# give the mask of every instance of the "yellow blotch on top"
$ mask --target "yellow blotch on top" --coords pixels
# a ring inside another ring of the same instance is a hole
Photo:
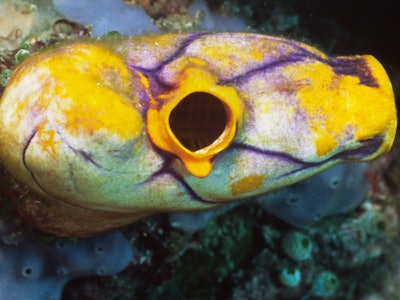
[[[376,154],[386,151],[392,144],[396,128],[396,110],[390,82],[382,66],[372,56],[364,56],[365,59],[378,83],[379,87],[372,87],[361,84],[358,77],[347,75],[336,75],[330,66],[320,63],[309,64],[300,69],[288,68],[287,71],[295,80],[308,78],[310,85],[301,87],[297,92],[297,97],[300,107],[306,112],[310,129],[312,133],[318,156],[324,156],[336,148],[342,141],[347,140],[359,141],[373,137],[381,133],[389,131],[389,138]],[[382,106],[390,109],[382,110]]]
[[[202,56],[207,58],[207,60],[211,60],[218,63],[218,65],[227,67],[232,67],[232,65],[238,65],[239,68],[242,67],[240,64],[245,65],[252,62],[256,61],[260,61],[266,56],[266,52],[268,49],[263,48],[262,45],[257,44],[257,42],[253,43],[235,43],[227,42],[222,45],[216,48],[214,44],[211,42],[208,44],[204,44],[199,52],[203,55]]]
[[[72,135],[92,136],[97,130],[106,130],[121,139],[130,139],[139,135],[142,129],[142,120],[134,102],[134,97],[131,91],[130,75],[122,60],[116,55],[104,48],[87,44],[77,44],[64,47],[61,52],[56,52],[37,66],[41,68],[47,68],[51,75],[53,91],[43,94],[57,101],[57,110],[61,114],[56,116],[63,125],[63,129]],[[38,104],[38,110],[42,106],[46,110],[49,100],[41,98]]]

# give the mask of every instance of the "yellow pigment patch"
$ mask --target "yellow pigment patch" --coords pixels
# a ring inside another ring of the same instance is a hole
[[[137,72],[138,77],[139,75],[140,81],[146,90],[146,93],[147,91],[149,95],[150,94],[149,92],[150,84],[148,80],[141,72]]]
[[[359,84],[359,78],[354,76],[344,75],[336,75],[328,65],[316,62],[317,63],[308,64],[301,68],[300,66],[286,68],[285,72],[295,80],[306,79],[310,81],[310,85],[300,87],[297,92],[297,98],[300,106],[306,113],[308,117],[308,124],[313,136],[317,151],[318,156],[324,156],[335,150],[342,141],[351,140],[355,142],[372,137],[387,130],[387,125],[391,119],[395,119],[394,115],[395,109],[393,103],[393,98],[388,91],[384,91],[380,88],[371,87]],[[393,107],[393,110],[382,110],[381,107]],[[384,88],[388,86],[387,82],[383,83]]]
[[[265,175],[255,174],[254,175],[250,175],[242,178],[237,181],[231,185],[231,191],[234,196],[243,194],[254,190],[261,187],[264,183]]]
[[[56,152],[55,146],[59,144],[58,143],[55,139],[55,134],[57,133],[53,130],[51,129],[47,130],[43,128],[47,125],[43,122],[41,125],[37,127],[37,132],[38,144],[41,148],[43,152],[45,152],[50,156],[54,157]]]
[[[63,111],[65,118],[64,127],[68,130],[70,134],[76,134],[83,133],[93,136],[94,132],[106,126],[105,126],[104,122],[107,118],[105,115],[106,111],[101,111],[94,109],[86,103],[85,105],[75,106],[77,105],[71,105],[72,107],[71,109],[67,109]]]
[[[191,65],[198,66],[202,67],[206,65],[206,62],[204,60],[196,58],[189,57],[188,59],[187,57],[187,60]]]
[[[200,53],[202,57],[205,57],[207,61],[210,60],[216,62],[220,66],[230,68],[234,65],[240,68],[241,64],[245,65],[249,62],[260,61],[265,55],[268,50],[259,45],[255,45],[248,41],[239,42],[235,43],[229,42],[225,42],[224,44],[220,44],[220,41],[216,41],[210,40],[209,43],[205,43],[201,45]],[[217,47],[214,43],[218,43]]]
[[[243,50],[240,45],[233,43],[228,43],[224,45],[224,51],[217,51],[220,49],[216,49],[212,44],[208,45],[204,45],[204,46],[201,53],[206,57],[212,58],[214,62],[215,61],[224,65],[230,65],[233,63],[231,59],[227,54],[228,53],[237,54],[243,52]]]
[[[70,134],[75,135],[85,134],[90,136],[99,130],[106,130],[122,139],[130,139],[141,133],[142,123],[140,115],[130,101],[135,100],[130,90],[129,72],[119,57],[105,49],[89,45],[73,45],[66,48],[67,54],[54,56],[43,62],[50,72],[54,86],[52,97],[53,101],[58,100],[58,109],[63,113],[59,117],[65,128]],[[47,106],[49,101],[41,100],[41,104]]]
[[[178,35],[172,34],[167,34],[163,35],[140,35],[136,37],[134,37],[133,42],[138,45],[141,46],[153,45],[152,49],[156,48],[157,49],[170,49],[171,45],[175,45],[177,43],[177,39]]]
[[[254,45],[250,52],[251,57],[256,61],[260,61],[263,57],[263,52],[258,49],[260,48],[256,45]]]

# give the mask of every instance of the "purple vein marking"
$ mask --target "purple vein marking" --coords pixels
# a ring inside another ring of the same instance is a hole
[[[210,35],[212,33],[204,32],[200,32],[198,33],[194,33],[189,35],[186,39],[182,40],[180,44],[174,52],[170,56],[165,58],[159,65],[154,68],[149,69],[140,67],[133,65],[129,65],[129,67],[138,70],[142,72],[148,72],[150,73],[159,71],[161,68],[175,60],[185,54],[185,49],[189,46],[195,41],[200,38],[206,35]]]
[[[262,149],[257,147],[241,143],[234,143],[228,148],[231,149],[241,149],[249,151],[255,153],[271,157],[275,157],[281,160],[286,161],[292,163],[296,165],[300,165],[302,169],[307,168],[314,167],[319,165],[322,163],[307,162],[302,160],[283,152],[274,151]]]
[[[22,151],[22,160],[23,164],[26,169],[30,174],[32,179],[42,191],[48,194],[49,194],[41,185],[36,178],[34,173],[30,168],[27,163],[26,158],[26,154],[29,147],[33,139],[36,135],[37,134],[37,130],[33,130],[31,134],[28,138],[26,142]]]
[[[177,181],[179,182],[186,191],[192,198],[193,200],[207,204],[218,204],[219,202],[204,199],[197,194],[183,178],[174,172],[171,166],[172,162],[176,159],[178,159],[169,153],[156,148],[156,150],[160,156],[162,156],[164,159],[163,165],[146,180],[141,184],[145,184],[152,181],[158,177],[166,174],[173,177]]]
[[[344,57],[339,59],[337,58],[333,58],[329,59],[328,63],[333,69],[336,74],[348,75],[358,77],[360,80],[360,84],[371,87],[376,88],[380,87],[377,80],[373,75],[364,58],[360,57]]]
[[[289,53],[280,57],[273,61],[266,62],[264,65],[258,66],[243,73],[230,78],[220,80],[219,84],[227,84],[245,79],[254,74],[264,71],[282,67],[294,63],[304,61],[308,59],[315,60],[328,65],[332,67],[333,71],[338,75],[348,75],[358,77],[360,80],[360,84],[372,87],[379,87],[376,79],[373,75],[368,67],[364,58],[360,57],[326,58],[322,57],[316,53],[312,52],[289,40],[274,40],[274,42],[282,43],[288,45],[292,48]],[[209,33],[205,32],[192,34],[182,41],[173,54],[167,57],[158,65],[150,70],[133,65],[128,66],[132,69],[135,69],[152,78],[161,87],[168,89],[175,88],[161,81],[157,73],[165,66],[171,63],[185,54],[185,50],[195,41],[206,35],[218,35],[218,33]]]
[[[80,149],[76,149],[71,146],[68,144],[67,144],[69,149],[79,156],[83,158],[84,161],[93,165],[98,168],[102,168],[102,166],[95,161],[90,154]]]
[[[54,195],[50,192],[45,189],[38,181],[34,173],[30,168],[26,160],[26,154],[29,147],[32,142],[33,139],[37,133],[35,129],[28,138],[22,151],[22,159],[24,167],[25,167],[30,174],[32,179],[43,192],[53,198],[57,199],[57,200],[72,206],[81,208],[80,206],[63,200]],[[96,211],[95,209],[85,208],[87,210]]]
[[[247,71],[243,73],[233,77],[222,80],[221,79],[218,83],[222,85],[227,84],[240,82],[242,80],[249,79],[247,78],[253,75],[263,71],[270,70],[271,70],[289,65],[292,63],[299,62],[304,60],[304,57],[297,55],[293,55],[292,57],[288,57],[288,58],[284,60],[282,59],[278,59],[274,61],[270,62],[267,63],[258,67]]]
[[[292,175],[306,169],[321,166],[326,163],[330,161],[340,160],[347,161],[352,161],[366,159],[377,151],[384,141],[380,134],[369,139],[359,141],[360,145],[359,147],[355,149],[345,150],[334,155],[333,156],[319,162],[307,162],[282,152],[276,152],[268,150],[261,149],[256,147],[244,144],[232,144],[229,149],[243,149],[263,155],[275,157],[299,165],[297,169],[281,175],[280,178]]]

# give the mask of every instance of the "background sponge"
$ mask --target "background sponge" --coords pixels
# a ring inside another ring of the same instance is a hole
[[[23,227],[13,220],[0,220],[0,299],[5,300],[19,299],[42,300],[54,300],[61,299],[63,287],[71,279],[84,276],[111,275],[121,271],[132,261],[132,252],[130,244],[120,232],[116,232],[92,238],[80,239],[76,241],[57,238],[51,239],[38,232]]]
[[[286,222],[294,226],[302,228],[309,226],[327,216],[348,212],[358,206],[366,196],[369,189],[369,185],[365,174],[368,168],[368,163],[343,163],[334,166],[317,175],[296,184],[287,187],[277,191],[260,196],[257,201],[265,210],[275,215]]]

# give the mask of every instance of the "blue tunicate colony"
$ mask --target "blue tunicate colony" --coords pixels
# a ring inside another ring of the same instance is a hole
[[[132,260],[132,250],[129,242],[120,232],[116,232],[92,238],[80,239],[76,241],[59,238],[46,239],[44,235],[33,230],[22,227],[19,223],[13,220],[0,220],[0,299],[5,300],[25,299],[34,300],[57,300],[61,298],[63,288],[68,281],[78,277],[112,275],[122,271]]]

